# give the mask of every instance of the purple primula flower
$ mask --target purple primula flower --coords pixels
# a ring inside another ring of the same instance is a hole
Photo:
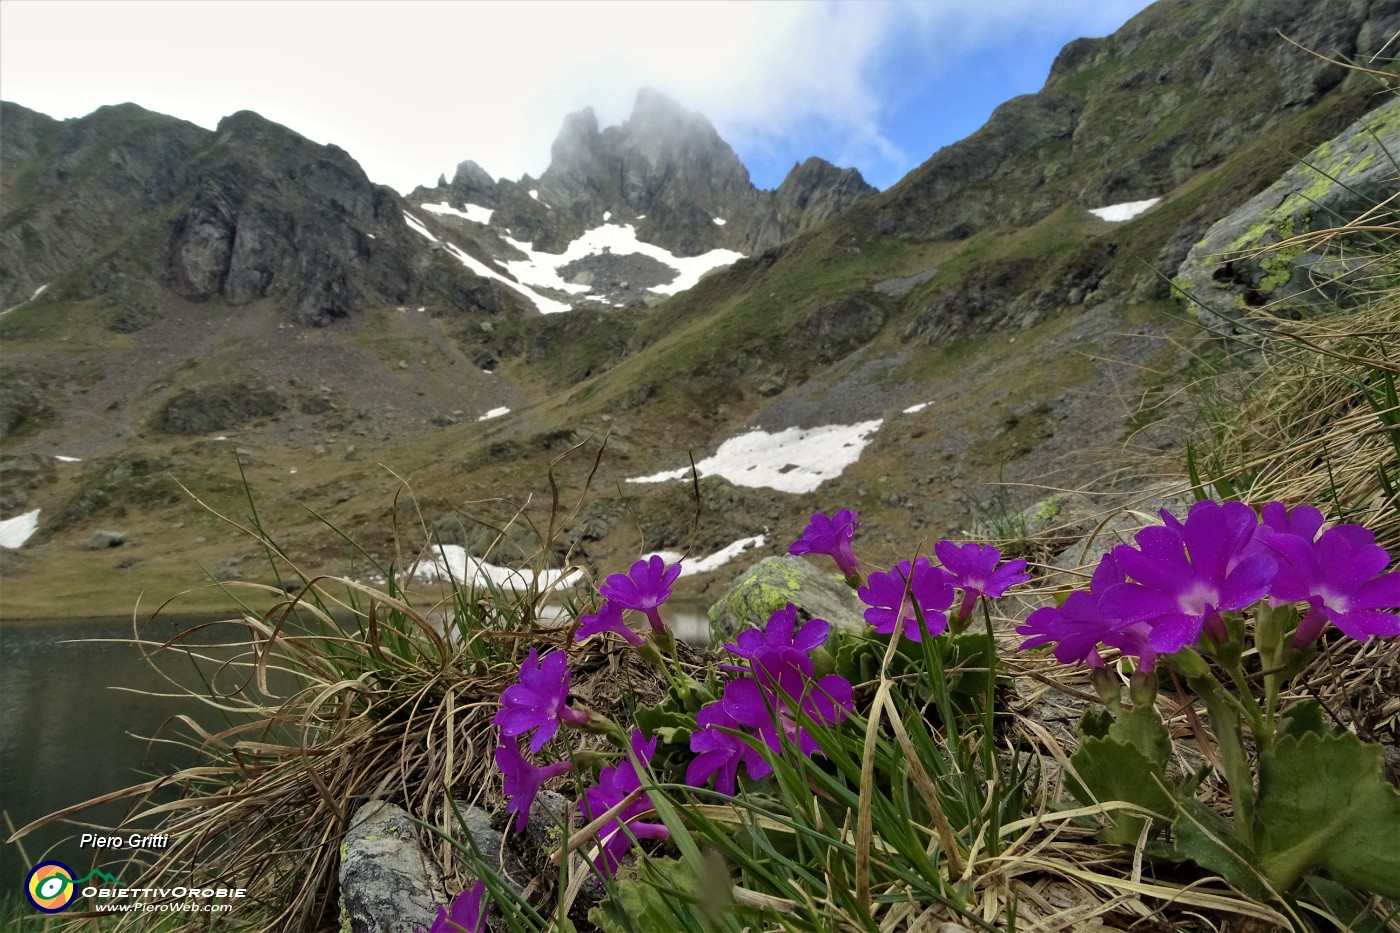
[[[752,628],[739,634],[736,644],[727,644],[725,648],[748,661],[747,666],[720,665],[723,669],[740,672],[750,672],[768,688],[776,682],[782,671],[791,668],[798,670],[803,677],[810,677],[814,669],[809,652],[825,643],[830,631],[829,623],[819,619],[808,620],[800,629],[796,629],[796,607],[790,602],[785,608],[774,613],[762,632]]]
[[[1349,637],[1363,642],[1374,636],[1400,636],[1400,616],[1383,610],[1400,608],[1400,572],[1383,573],[1391,560],[1388,551],[1374,543],[1374,534],[1358,525],[1339,525],[1324,532],[1313,542],[1292,534],[1274,534],[1264,541],[1280,560],[1271,590],[1274,599],[1306,602],[1309,606],[1294,634],[1294,646],[1302,647],[1314,641],[1328,620]]]
[[[1071,592],[1062,606],[1049,606],[1034,611],[1016,631],[1027,638],[1020,647],[1025,650],[1055,643],[1055,659],[1064,664],[1086,662],[1092,667],[1103,667],[1104,663],[1097,650],[1100,645],[1118,648],[1122,655],[1139,657],[1142,671],[1153,670],[1156,662],[1156,653],[1149,641],[1150,627],[1146,622],[1129,622],[1105,613],[1100,605],[1102,596],[1110,587],[1127,582],[1115,552],[1129,547],[1125,545],[1104,555],[1094,573],[1089,590]]]
[[[757,748],[736,732],[743,731],[743,726],[727,712],[722,701],[706,705],[696,716],[698,729],[691,735],[691,750],[698,755],[687,768],[686,782],[693,786],[700,787],[714,774],[716,779],[716,789],[722,793],[732,795],[736,792],[738,767],[743,764],[749,779],[758,780],[771,773],[772,767]]]
[[[1114,554],[1123,571],[1134,581],[1111,586],[1100,599],[1099,610],[1127,625],[1144,621],[1150,626],[1149,645],[1158,654],[1171,654],[1195,643],[1207,626],[1215,638],[1223,637],[1224,627],[1219,613],[1243,609],[1266,595],[1278,564],[1269,556],[1249,551],[1259,521],[1251,508],[1243,503],[1202,500],[1192,506],[1184,523],[1145,528],[1136,535],[1137,547],[1118,548]]]
[[[799,539],[790,546],[788,553],[797,556],[814,553],[825,554],[833,558],[842,574],[849,580],[860,579],[860,568],[852,549],[853,536],[859,525],[859,513],[843,508],[830,517],[822,513],[814,513]]]
[[[570,678],[563,651],[555,651],[538,660],[536,648],[531,648],[527,657],[521,665],[518,682],[507,688],[502,695],[502,707],[492,721],[500,727],[503,736],[514,738],[535,729],[529,745],[531,753],[538,753],[555,734],[561,721],[582,725],[588,721],[587,714],[567,706]]]
[[[808,731],[799,727],[795,706],[812,720],[823,725],[833,725],[843,720],[852,706],[852,688],[848,681],[838,675],[829,675],[816,682],[811,681],[810,674],[793,665],[782,668],[769,683],[747,678],[731,681],[726,687],[720,702],[725,713],[740,726],[755,731],[773,752],[780,751],[783,738],[796,742],[802,754],[810,755],[821,749]]]
[[[636,822],[636,817],[653,808],[647,794],[640,794],[636,799],[621,810],[598,831],[603,857],[600,864],[606,874],[612,875],[619,863],[622,855],[632,845],[632,839],[664,839],[669,837],[669,830],[662,824]],[[617,766],[602,769],[598,783],[588,788],[579,800],[579,807],[586,820],[592,821],[620,803],[641,786],[641,781],[631,760],[623,759]],[[644,768],[649,763],[657,748],[657,737],[647,742],[639,730],[634,729],[631,736],[632,753]]]
[[[639,560],[632,565],[627,574],[616,573],[608,576],[599,589],[602,596],[622,609],[631,609],[645,613],[654,631],[660,634],[666,630],[657,609],[671,594],[670,586],[681,573],[682,566],[678,562],[667,567],[663,558],[653,554],[649,559]]]
[[[1261,526],[1258,531],[1258,536],[1267,536],[1273,534],[1290,534],[1311,543],[1316,540],[1324,522],[1323,513],[1314,507],[1306,505],[1297,505],[1290,509],[1279,502],[1273,501],[1265,505],[1261,511]]]
[[[579,616],[580,623],[575,635],[575,641],[581,641],[592,635],[607,631],[616,633],[633,646],[640,646],[644,639],[627,625],[623,615],[623,608],[610,600],[604,600],[595,614]]]
[[[872,572],[866,584],[857,590],[858,598],[869,607],[863,615],[877,633],[889,635],[898,630],[907,640],[921,642],[925,630],[932,637],[945,631],[948,624],[945,612],[952,605],[954,596],[949,573],[935,566],[925,557],[918,557],[912,564],[907,560],[899,562],[890,572]],[[922,613],[923,625],[919,623],[918,613]]]
[[[764,629],[751,628],[739,633],[735,643],[727,643],[724,647],[735,655],[751,660],[755,652],[762,648],[793,648],[804,653],[808,653],[826,642],[830,631],[829,623],[821,619],[810,619],[798,629],[796,624],[797,608],[790,601],[786,607],[773,613]]]
[[[542,767],[534,765],[521,754],[518,743],[514,738],[504,738],[495,753],[495,761],[504,778],[504,793],[508,802],[508,813],[518,813],[515,832],[519,834],[525,830],[534,800],[543,784],[549,780],[569,772],[571,767],[569,762],[561,761]]]
[[[964,620],[970,616],[977,598],[982,595],[995,599],[1003,596],[1009,587],[1030,580],[1025,559],[1016,559],[999,566],[1001,552],[993,546],[970,543],[958,545],[943,539],[935,544],[935,553],[945,569],[951,574],[953,584],[963,590],[963,596],[956,613],[957,619]]]
[[[484,933],[486,927],[487,911],[483,903],[485,892],[485,883],[479,880],[455,896],[447,909],[439,905],[438,916],[426,933]]]

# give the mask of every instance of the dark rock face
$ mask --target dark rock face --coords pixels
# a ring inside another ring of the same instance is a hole
[[[776,192],[758,191],[735,153],[704,116],[685,109],[658,92],[644,88],[639,94],[628,122],[601,129],[591,107],[567,116],[551,150],[551,164],[537,182],[531,178],[493,183],[475,162],[462,162],[452,182],[415,190],[409,199],[416,203],[469,203],[497,210],[489,226],[544,251],[559,252],[585,231],[607,222],[634,224],[639,238],[687,257],[720,247],[748,253],[760,252],[876,193],[854,169],[839,169],[816,157],[796,166]]]
[[[0,232],[0,301],[7,307],[29,298],[38,287],[65,278],[74,297],[104,297],[118,309],[113,329],[130,333],[157,318],[162,289],[191,301],[223,300],[236,304],[271,298],[298,324],[322,326],[376,304],[427,303],[446,311],[496,311],[501,303],[495,289],[456,264],[438,264],[401,218],[405,204],[391,190],[372,184],[351,156],[334,146],[318,145],[249,111],[231,115],[213,132],[127,104],[102,108],[87,117],[59,122],[7,102],[0,111],[4,126],[2,179],[6,210]],[[457,174],[476,183],[484,173],[465,168]]]

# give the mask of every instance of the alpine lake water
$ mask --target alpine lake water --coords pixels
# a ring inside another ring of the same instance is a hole
[[[172,740],[190,733],[172,718],[185,713],[211,732],[228,724],[221,713],[181,692],[204,692],[204,680],[218,663],[248,651],[219,645],[231,640],[232,627],[204,625],[213,619],[173,618],[142,622],[137,632],[144,641],[159,643],[194,630],[181,644],[210,659],[197,667],[188,656],[172,649],[157,653],[153,665],[132,642],[135,635],[131,618],[28,622],[0,621],[0,839],[8,838],[12,831],[48,814],[196,763],[195,753],[172,742],[148,742],[157,733]],[[45,860],[57,860],[82,873],[126,854],[122,851],[78,845],[84,832],[111,836],[133,801],[116,801],[75,814],[69,823],[46,826],[27,835],[16,844],[0,845],[0,890],[18,893],[31,866]],[[704,641],[709,627],[702,606],[667,606],[667,618],[679,638]],[[155,833],[150,823],[137,823],[116,832],[124,842],[133,832]],[[226,669],[215,686],[229,691],[237,678]]]

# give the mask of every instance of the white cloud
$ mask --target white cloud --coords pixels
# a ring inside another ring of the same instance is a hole
[[[317,141],[338,144],[359,160],[373,179],[402,190],[433,182],[462,159],[473,158],[498,178],[541,173],[564,114],[591,104],[605,126],[626,119],[639,86],[653,86],[707,115],[736,149],[784,153],[803,136],[845,140],[837,157],[849,163],[915,163],[929,154],[904,152],[885,123],[892,50],[918,48],[924,71],[935,61],[953,70],[966,54],[986,54],[995,39],[1001,54],[1014,55],[1017,36],[1069,20],[1089,33],[1110,31],[1148,0],[979,0],[828,2],[507,3],[363,2],[337,4],[286,2],[40,2],[8,0],[0,8],[0,83],[6,98],[59,117],[82,115],[103,104],[130,101],[210,127],[235,110],[252,109]]]

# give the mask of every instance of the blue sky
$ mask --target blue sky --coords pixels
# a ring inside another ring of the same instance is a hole
[[[80,116],[104,104],[130,101],[210,127],[235,110],[252,109],[319,142],[338,144],[359,160],[372,179],[403,191],[432,182],[462,159],[475,159],[497,178],[541,173],[564,114],[592,105],[604,126],[625,120],[639,86],[652,86],[708,116],[744,161],[759,187],[774,188],[794,163],[812,154],[859,168],[870,183],[886,188],[941,147],[976,131],[999,102],[1040,88],[1057,51],[1074,37],[1108,35],[1148,4],[1147,0],[925,0],[662,2],[314,2],[62,2],[7,0],[0,4],[0,96],[56,117]]]

